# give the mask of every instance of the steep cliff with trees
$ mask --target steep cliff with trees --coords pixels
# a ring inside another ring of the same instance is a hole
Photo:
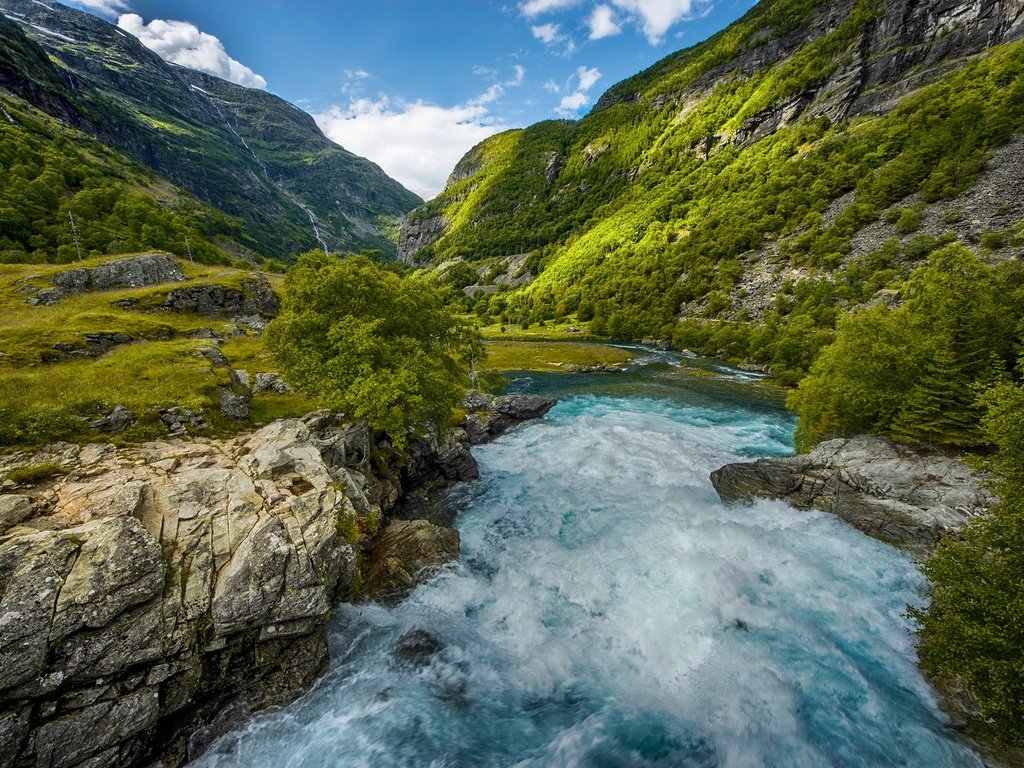
[[[673,339],[679,347],[772,365],[777,376],[794,383],[833,334],[836,319],[846,307],[895,298],[913,267],[955,240],[988,259],[1005,259],[1021,251],[1024,208],[1020,187],[1024,53],[1020,2],[969,3],[775,0],[761,3],[723,32],[611,88],[582,121],[550,121],[488,139],[465,156],[441,195],[409,215],[400,257],[421,264],[462,259],[499,292],[476,299],[477,308],[516,322],[572,317],[602,336]],[[502,290],[499,277],[509,264],[531,284]]]

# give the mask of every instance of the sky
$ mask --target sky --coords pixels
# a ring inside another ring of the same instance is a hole
[[[584,115],[606,89],[677,50],[698,43],[746,12],[755,0],[372,0],[61,0],[115,22],[169,61],[205,71],[246,86],[266,89],[312,114],[326,135],[350,151],[372,160],[405,186],[428,200],[438,193],[460,157],[474,145],[492,134],[551,118],[574,119]]]

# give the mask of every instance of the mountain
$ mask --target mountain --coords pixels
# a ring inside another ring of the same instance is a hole
[[[952,238],[978,252],[1005,258],[1021,251],[1024,192],[1021,186],[1024,119],[1024,2],[1015,0],[765,0],[728,28],[699,45],[677,52],[608,90],[580,121],[550,121],[493,136],[472,149],[455,168],[443,193],[409,215],[401,233],[400,258],[410,263],[442,265],[476,302],[476,310],[524,323],[568,317],[612,338],[673,338],[679,346],[801,370],[827,338],[842,308],[888,297],[918,261]],[[809,346],[793,355],[779,348],[787,328]]]
[[[37,110],[58,122],[42,120],[35,114],[28,122],[45,124],[43,132],[57,132],[79,143],[81,133],[144,167],[158,186],[169,183],[199,204],[240,222],[227,251],[282,258],[317,246],[339,251],[377,249],[393,255],[399,219],[421,201],[371,162],[346,151],[323,136],[311,116],[272,94],[240,86],[166,62],[127,33],[92,15],[54,3],[0,0],[3,37],[0,47],[0,86],[12,95],[14,109]],[[18,123],[8,108],[8,125]]]

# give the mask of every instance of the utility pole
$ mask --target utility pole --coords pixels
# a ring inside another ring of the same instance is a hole
[[[194,263],[194,260],[187,234],[187,232],[184,236],[187,250],[190,260],[190,262]]]
[[[68,215],[74,240],[79,261],[83,260],[81,254],[79,236],[73,216],[71,211],[69,209]]]

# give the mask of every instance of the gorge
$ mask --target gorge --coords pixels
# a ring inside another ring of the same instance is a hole
[[[518,385],[562,398],[549,416],[477,450],[482,480],[458,488],[447,500],[462,536],[462,557],[398,605],[343,606],[330,622],[331,669],[307,695],[281,712],[264,714],[214,744],[196,768],[349,765],[415,766],[596,765],[641,766],[897,766],[980,766],[984,763],[946,722],[917,668],[905,605],[919,603],[922,580],[908,555],[865,536],[826,513],[797,511],[778,501],[727,507],[718,500],[707,478],[712,468],[745,457],[790,454],[792,422],[775,399],[727,368],[699,377],[658,355],[646,357],[622,375],[532,376]]]

